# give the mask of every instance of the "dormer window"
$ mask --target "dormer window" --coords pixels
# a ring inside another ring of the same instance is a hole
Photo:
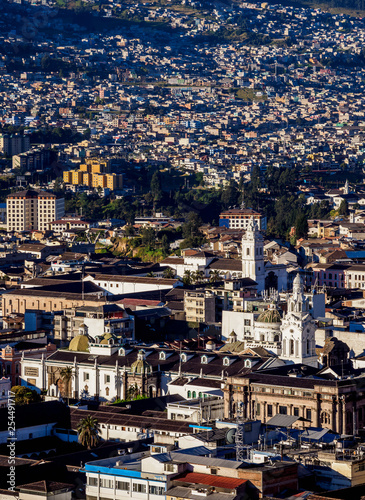
[[[245,359],[245,367],[247,368],[251,368],[252,365],[251,360],[247,359],[246,361]]]
[[[187,361],[187,357],[185,353],[182,353],[181,356],[181,361],[185,363]]]
[[[126,354],[125,350],[123,347],[119,349],[119,355],[121,356],[125,356]]]
[[[166,353],[163,351],[162,350],[159,354],[159,360],[166,360]]]
[[[228,357],[224,357],[223,360],[223,365],[225,366],[229,366],[230,362]]]
[[[202,356],[201,361],[202,364],[206,364],[208,363],[208,359],[207,356],[203,355],[205,356]]]

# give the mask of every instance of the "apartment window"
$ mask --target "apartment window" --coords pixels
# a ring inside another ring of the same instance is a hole
[[[84,376],[84,381],[89,380],[89,373],[86,373],[85,371]]]
[[[164,465],[164,471],[169,472],[174,472],[174,464],[169,463]]]
[[[125,491],[129,491],[130,487],[130,483],[125,481],[117,481],[117,486],[116,484],[117,489]]]
[[[105,375],[105,383],[110,383],[110,375]]]
[[[144,493],[146,493],[146,485],[141,483],[133,483],[133,492]]]
[[[113,480],[109,479],[101,479],[101,487],[108,488],[113,488]]]
[[[279,413],[283,415],[287,415],[287,407],[285,406],[279,406]]]
[[[260,416],[260,403],[257,403],[256,406],[256,416]]]
[[[215,468],[211,468],[210,471],[211,474],[216,475],[217,473],[217,469]]]
[[[311,411],[310,409],[306,409],[306,419],[311,421],[312,417],[311,415]]]
[[[270,417],[273,415],[273,408],[271,404],[268,404],[267,407],[267,416]]]
[[[294,407],[293,411],[293,415],[299,417],[299,409],[298,407]]]
[[[251,320],[249,319],[245,319],[244,322],[245,327],[246,326],[250,326],[251,324]]]
[[[164,487],[160,486],[156,486],[153,485],[149,486],[149,493],[152,494],[159,495],[163,495],[165,492]]]
[[[88,480],[88,484],[91,486],[97,486],[98,484],[98,478],[93,477],[89,477]]]

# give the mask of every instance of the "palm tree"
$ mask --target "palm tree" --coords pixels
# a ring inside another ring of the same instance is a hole
[[[184,285],[190,285],[192,282],[192,272],[189,270],[185,270],[184,274],[182,278]]]
[[[71,366],[66,366],[61,370],[60,375],[65,387],[65,391],[67,399],[67,404],[69,405],[70,386],[70,382],[73,376],[73,371]]]
[[[192,277],[195,283],[195,284],[202,283],[205,277],[203,271],[199,270],[195,272],[194,272]]]
[[[167,267],[163,272],[163,277],[166,278],[170,278],[170,279],[175,277],[175,270],[169,267]]]
[[[100,438],[100,425],[97,419],[92,417],[91,414],[80,420],[77,428],[78,434],[78,440],[83,446],[87,446],[87,450],[98,445]]]
[[[214,282],[218,281],[222,279],[222,277],[219,271],[217,270],[211,270],[209,273],[210,277],[210,281],[213,282]]]
[[[155,277],[155,273],[154,275],[153,271],[151,271],[147,273],[146,276],[147,277]]]
[[[133,387],[133,385],[128,388],[127,393],[127,399],[130,400],[134,400],[140,393],[140,389],[136,383]]]

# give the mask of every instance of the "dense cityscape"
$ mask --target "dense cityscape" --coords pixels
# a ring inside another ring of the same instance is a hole
[[[365,500],[365,1],[284,2],[283,4],[195,0],[153,0],[142,2],[107,0],[2,0],[0,26],[0,499],[109,500],[132,498],[139,500],[259,500]]]

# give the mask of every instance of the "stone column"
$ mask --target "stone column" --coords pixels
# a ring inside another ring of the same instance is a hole
[[[116,399],[120,399],[120,380],[119,371],[118,360],[116,360],[115,371],[115,395]]]
[[[321,407],[321,397],[319,393],[317,393],[316,410],[316,417],[314,420],[316,427],[321,427],[320,421]]]
[[[74,364],[73,368],[74,374],[74,397],[76,400],[79,396],[79,377],[77,361],[75,355],[74,360]]]
[[[331,428],[333,432],[338,432],[338,403],[335,397],[333,397],[332,400],[332,407],[331,424]]]
[[[97,401],[99,398],[99,386],[100,388],[99,379],[99,372],[98,367],[97,358],[95,359],[94,368],[95,386],[95,390],[94,397]]]

